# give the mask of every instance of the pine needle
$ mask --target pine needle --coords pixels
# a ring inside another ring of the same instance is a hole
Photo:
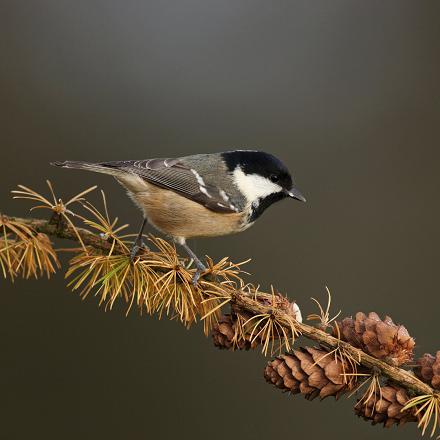
[[[414,415],[419,417],[418,427],[422,429],[422,434],[423,436],[431,423],[432,427],[430,437],[434,436],[437,429],[440,428],[440,394],[434,394],[417,396],[409,400],[402,409],[401,412],[412,409],[416,410]]]
[[[93,204],[86,200],[82,200],[80,201],[82,205],[87,211],[93,215],[93,219],[89,219],[82,216],[79,216],[85,224],[98,232],[102,239],[112,243],[112,246],[109,254],[112,254],[116,245],[118,245],[123,252],[128,253],[129,249],[126,243],[123,239],[124,237],[119,236],[119,233],[128,227],[128,223],[117,227],[118,219],[117,217],[112,220],[110,218],[105,194],[101,189],[101,194],[104,211],[102,214]]]
[[[375,371],[373,373],[367,374],[360,374],[356,373],[351,375],[355,377],[366,376],[368,377],[354,389],[354,391],[349,394],[349,398],[350,397],[361,389],[364,385],[368,384],[367,388],[355,406],[364,406],[366,409],[365,414],[370,417],[373,417],[376,405],[380,405],[383,399],[381,383],[380,382],[380,374]],[[369,415],[367,410],[370,406],[371,412]]]
[[[31,208],[31,211],[37,209],[47,209],[52,211],[57,216],[59,220],[64,220],[71,227],[78,239],[85,252],[87,250],[77,229],[69,217],[76,214],[67,207],[74,203],[81,202],[84,200],[83,196],[84,196],[97,188],[97,186],[93,186],[77,194],[69,199],[67,203],[64,203],[61,198],[57,198],[50,180],[45,180],[49,188],[53,201],[49,200],[41,194],[23,185],[18,185],[19,190],[10,191],[15,194],[14,199],[26,199],[42,203]]]
[[[1,233],[0,244],[0,264],[4,278],[8,277],[13,281],[18,275],[27,278],[32,277],[37,278],[45,274],[48,278],[55,273],[60,264],[55,251],[47,235],[41,233],[37,233],[34,229],[17,221],[8,220],[4,217],[0,216],[0,229]]]
[[[91,293],[100,297],[99,304],[105,304],[110,311],[118,297],[128,304],[127,314],[135,302],[140,310],[144,308],[151,314],[151,298],[152,288],[156,280],[156,274],[149,266],[139,261],[132,264],[128,255],[104,255],[95,253],[91,250],[87,253],[83,253],[76,256],[71,260],[69,269],[66,274],[66,278],[70,278],[68,285],[74,291],[78,290],[83,300]]]
[[[340,332],[339,327],[336,322],[335,328],[336,328],[338,343],[337,347],[327,353],[314,364],[316,364],[326,357],[333,355],[336,362],[341,362],[342,370],[343,370],[342,374],[344,381],[348,388],[352,388],[357,381],[356,377],[359,376],[358,371],[358,367],[360,364],[360,355],[356,358],[342,343],[340,336]]]
[[[205,284],[211,285],[211,288],[206,288],[202,290],[198,290],[203,298],[197,308],[203,322],[205,335],[208,335],[213,326],[217,323],[222,308],[232,300],[232,292],[227,281],[225,281],[216,285],[206,282]]]
[[[243,329],[250,327],[250,332],[249,341],[252,343],[256,343],[260,342],[262,345],[262,352],[266,357],[269,352],[272,357],[275,353],[282,354],[283,348],[287,351],[291,350],[295,341],[295,338],[299,336],[300,332],[297,328],[293,319],[289,318],[289,331],[286,330],[283,323],[279,321],[278,313],[274,312],[272,313],[264,313],[255,315],[243,323]]]
[[[312,297],[311,299],[317,304],[319,310],[319,314],[312,314],[308,315],[307,320],[318,320],[319,322],[318,326],[325,331],[329,327],[333,328],[332,322],[336,320],[341,313],[340,309],[337,314],[330,319],[330,310],[332,298],[329,288],[325,286],[328,296],[327,304],[325,312],[319,301]]]

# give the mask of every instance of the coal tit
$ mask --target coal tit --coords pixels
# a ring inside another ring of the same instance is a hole
[[[143,212],[144,220],[132,250],[132,259],[144,244],[142,238],[145,225],[147,221],[160,231],[172,237],[175,242],[183,246],[196,265],[197,271],[193,280],[196,284],[200,274],[207,269],[186,243],[187,238],[218,236],[240,232],[250,227],[270,205],[285,198],[292,198],[305,202],[305,198],[293,184],[292,177],[287,168],[281,161],[272,155],[261,151],[236,150],[210,154],[199,154],[177,158],[117,161],[93,163],[78,161],[55,162],[51,164],[62,167],[81,169],[113,175],[126,189],[128,194]]]

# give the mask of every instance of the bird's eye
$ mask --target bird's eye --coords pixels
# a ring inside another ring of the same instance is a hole
[[[270,180],[274,183],[278,182],[279,180],[279,176],[275,174],[273,174],[270,176]]]

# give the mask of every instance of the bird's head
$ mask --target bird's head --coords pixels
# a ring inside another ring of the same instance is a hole
[[[272,155],[261,151],[243,150],[236,150],[221,154],[233,178],[234,183],[247,201],[251,205],[256,219],[268,207],[275,202],[289,197],[300,201],[305,202],[306,200],[299,190],[294,186],[292,177],[288,169],[279,159]]]

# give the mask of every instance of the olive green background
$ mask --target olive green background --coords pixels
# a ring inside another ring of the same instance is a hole
[[[435,1],[156,1],[0,1],[0,116],[1,174],[0,211],[25,216],[30,205],[24,201],[11,201],[9,191],[20,183],[45,192],[45,178],[50,178],[60,194],[66,197],[96,183],[107,192],[112,213],[137,230],[141,217],[117,183],[107,176],[51,168],[49,161],[66,159],[107,160],[164,157],[237,148],[261,148],[278,156],[289,166],[309,203],[284,201],[270,208],[253,228],[239,235],[193,242],[196,252],[218,258],[229,255],[237,262],[252,256],[250,279],[268,289],[271,283],[297,301],[306,315],[314,310],[310,296],[325,300],[325,284],[332,290],[335,310],[349,316],[360,310],[388,313],[417,337],[418,354],[439,348],[439,234],[440,48],[439,3]],[[368,424],[352,415],[353,400],[310,402],[283,394],[265,383],[261,373],[266,361],[259,353],[218,352],[197,326],[188,331],[177,323],[131,314],[125,319],[123,306],[106,313],[93,297],[83,302],[66,288],[62,272],[49,281],[0,281],[0,339],[1,439],[33,439],[253,438],[367,438],[406,439],[419,437],[415,425],[386,431]]]

